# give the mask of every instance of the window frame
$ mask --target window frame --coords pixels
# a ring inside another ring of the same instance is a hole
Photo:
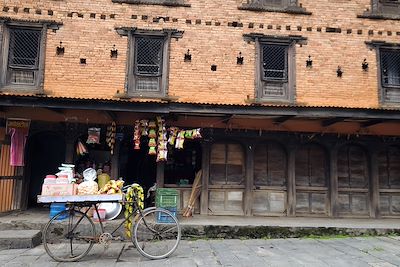
[[[396,99],[392,99],[388,98],[388,90],[396,90],[400,92],[400,84],[398,85],[385,85],[383,79],[382,59],[381,61],[383,51],[391,51],[389,50],[395,51],[400,54],[400,47],[396,47],[380,46],[377,50],[378,75],[379,92],[380,98],[382,104],[400,104],[400,97]]]
[[[128,63],[129,61],[127,76],[127,92],[128,96],[137,97],[137,96],[150,97],[165,97],[167,94],[167,88],[169,69],[169,51],[171,35],[165,32],[155,32],[147,31],[149,32],[137,31],[129,31],[129,56]],[[136,90],[136,82],[138,76],[147,76],[145,75],[138,75],[136,70],[137,64],[136,60],[137,60],[136,56],[137,38],[147,38],[158,38],[163,39],[162,58],[160,68],[161,68],[161,72],[158,91],[148,91],[150,92]]]
[[[295,96],[294,97],[295,91],[295,41],[291,40],[286,40],[282,42],[282,40],[263,40],[257,37],[256,42],[256,91],[256,99],[260,101],[269,101],[290,103],[294,102]],[[287,77],[283,80],[271,79],[265,79],[263,73],[263,45],[273,45],[286,46],[285,54],[286,66]],[[283,92],[282,96],[275,95],[269,96],[265,96],[263,92],[265,86],[268,86],[268,84],[282,88]]]
[[[363,14],[357,16],[358,18],[377,19],[390,19],[399,20],[400,18],[400,2],[396,3],[382,2],[382,0],[371,0],[371,6],[370,10],[365,11]],[[397,5],[398,12],[388,12],[384,10],[388,8],[391,9]]]
[[[112,0],[113,3],[121,3],[139,5],[160,5],[172,7],[191,7],[191,5],[185,2],[187,1],[184,0]]]
[[[15,91],[27,93],[43,93],[44,73],[45,60],[46,42],[48,24],[34,23],[12,22],[7,22],[2,24],[1,51],[2,60],[0,68],[0,90],[5,92],[10,91],[15,92]],[[9,60],[11,29],[34,30],[40,30],[41,32],[39,44],[38,59],[38,64],[35,78],[33,84],[13,84],[8,81],[9,69]]]
[[[274,12],[278,12],[294,14],[310,15],[313,13],[306,11],[307,10],[300,5],[299,6],[298,0],[281,0],[281,4],[279,5],[269,4],[265,2],[268,0],[250,0],[252,1],[248,1],[241,3],[243,4],[237,8],[241,10],[259,11]]]

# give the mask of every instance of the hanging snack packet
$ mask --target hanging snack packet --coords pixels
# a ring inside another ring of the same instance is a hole
[[[93,127],[88,129],[88,138],[86,142],[86,143],[91,144],[99,144],[100,142],[100,130],[102,129]]]

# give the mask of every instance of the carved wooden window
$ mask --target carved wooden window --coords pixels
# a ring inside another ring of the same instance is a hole
[[[190,7],[190,4],[186,3],[186,1],[184,0],[112,0],[113,3],[124,3],[128,4],[141,5],[141,4],[146,5],[163,5],[173,7]]]
[[[133,92],[139,94],[146,94],[150,93],[161,94],[162,92],[162,79],[163,71],[162,73],[163,63],[163,51],[165,40],[163,37],[144,36],[135,37],[134,60],[134,85]]]
[[[379,51],[380,79],[380,87],[382,91],[381,93],[383,102],[400,102],[400,49],[390,49],[380,48]]]
[[[400,1],[398,0],[373,0],[373,12],[381,14],[394,15],[400,15]]]
[[[3,33],[3,55],[6,55],[3,59],[3,66],[1,74],[1,83],[4,90],[11,89],[11,90],[15,89],[27,91],[35,90],[39,90],[43,80],[44,50],[44,44],[43,40],[45,32],[44,26],[33,27],[31,28],[19,26],[9,26],[5,25]]]
[[[211,149],[210,162],[210,184],[216,184],[237,185],[244,184],[245,172],[245,159],[243,147],[239,144],[231,143],[217,143],[212,145]]]
[[[260,100],[285,101],[290,101],[293,99],[294,67],[294,62],[293,53],[294,46],[293,44],[277,43],[260,43],[260,80],[257,95]]]
[[[276,143],[272,142],[268,142],[267,144],[261,144],[256,146],[254,153],[254,186],[272,186],[285,187],[287,178],[287,156],[285,151],[282,146]]]
[[[312,13],[307,11],[303,8],[301,4],[299,6],[298,0],[242,0],[242,5],[238,9],[247,10],[261,11],[282,12],[296,14],[310,15]]]

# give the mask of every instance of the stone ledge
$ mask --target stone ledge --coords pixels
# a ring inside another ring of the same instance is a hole
[[[0,231],[0,246],[1,248],[12,249],[16,249],[31,248],[35,247],[41,243],[41,240],[42,236],[41,231],[37,230],[2,230],[4,231]]]

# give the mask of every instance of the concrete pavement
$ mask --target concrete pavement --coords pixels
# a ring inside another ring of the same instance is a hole
[[[285,239],[251,239],[243,240],[233,239],[197,240],[193,241],[183,240],[174,254],[168,259],[150,261],[141,257],[131,243],[114,242],[106,251],[101,245],[96,244],[88,256],[76,263],[56,263],[46,253],[42,245],[32,249],[0,250],[0,265],[9,267],[30,266],[93,266],[102,267],[127,266],[131,267],[136,266],[161,266],[186,267],[243,266],[248,267],[255,266],[259,267],[272,266],[338,266],[342,267],[349,266],[353,267],[364,266],[385,267],[400,266],[400,237],[394,236],[376,237],[331,238],[319,239],[308,238],[298,239],[291,238]]]

